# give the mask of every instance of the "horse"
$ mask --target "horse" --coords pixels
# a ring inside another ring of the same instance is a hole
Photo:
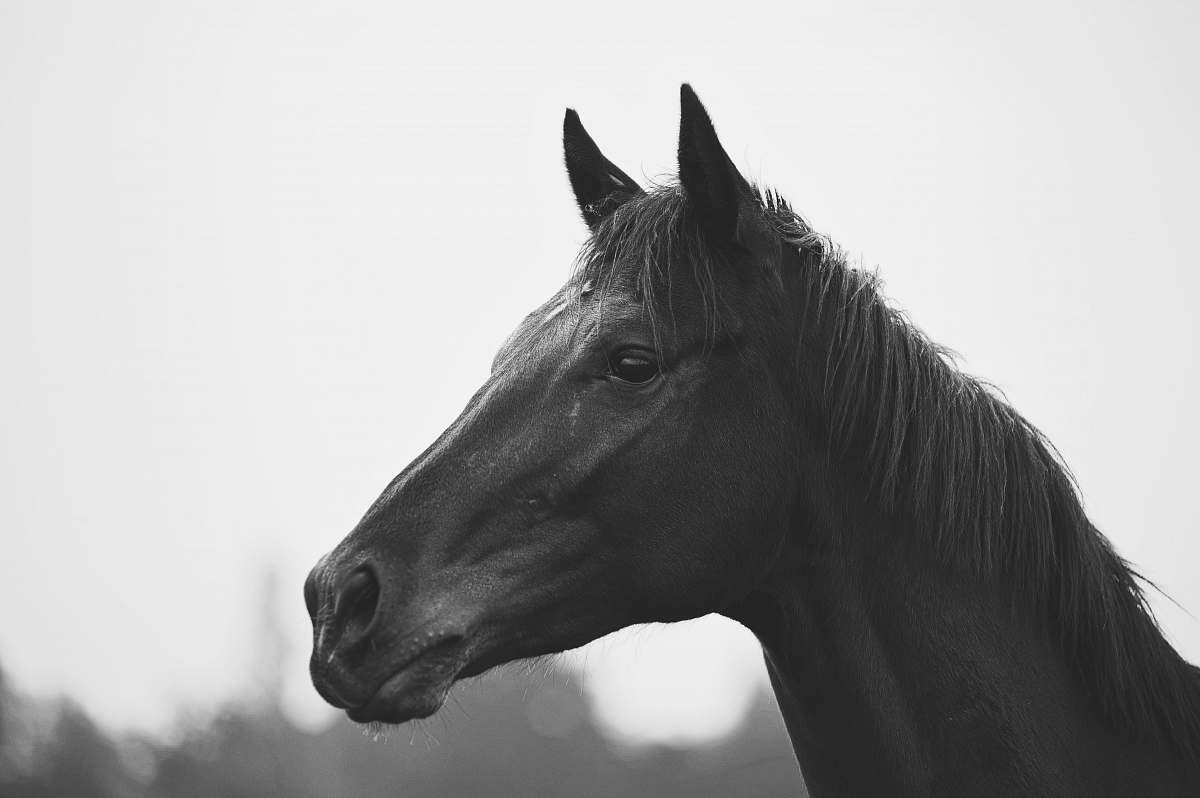
[[[1170,647],[1149,611],[1141,580],[1086,517],[1071,474],[1050,442],[995,391],[958,370],[951,357],[883,298],[877,277],[856,268],[779,195],[745,180],[727,154],[699,97],[682,85],[677,179],[644,188],[603,155],[573,109],[563,119],[564,165],[589,236],[565,285],[520,324],[496,354],[489,376],[454,422],[389,484],[350,533],[311,570],[304,593],[314,632],[310,672],[319,695],[358,722],[398,723],[437,712],[453,683],[507,662],[573,648],[629,625],[724,614],[755,633],[803,776],[813,796],[1200,795],[1200,671]]]

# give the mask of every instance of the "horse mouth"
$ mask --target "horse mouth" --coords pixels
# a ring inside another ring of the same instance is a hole
[[[460,635],[453,635],[442,639],[410,658],[383,681],[372,696],[364,703],[344,710],[351,720],[362,723],[375,722],[396,724],[430,716],[441,708],[451,687],[469,660],[465,638]]]

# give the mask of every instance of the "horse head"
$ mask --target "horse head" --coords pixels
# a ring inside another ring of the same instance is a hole
[[[310,671],[319,693],[358,721],[400,722],[436,712],[453,682],[511,660],[570,649],[631,624],[693,618],[736,605],[764,578],[781,546],[796,480],[797,391],[790,375],[792,325],[778,291],[784,249],[751,188],[727,156],[700,101],[686,84],[681,91],[678,183],[647,192],[603,155],[572,110],[563,121],[567,173],[590,236],[569,281],[523,320],[497,353],[489,376],[448,429],[390,483],[349,535],[312,570],[304,589],[315,632]]]

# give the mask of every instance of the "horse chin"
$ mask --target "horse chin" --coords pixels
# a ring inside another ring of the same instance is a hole
[[[430,716],[439,710],[445,701],[450,689],[468,663],[468,657],[463,641],[459,638],[436,646],[405,665],[386,679],[370,699],[365,704],[344,710],[351,720],[361,723],[397,724]]]

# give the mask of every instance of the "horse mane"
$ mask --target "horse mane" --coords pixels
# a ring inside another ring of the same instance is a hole
[[[1144,594],[1141,578],[1087,518],[1073,477],[1053,445],[990,386],[958,370],[949,351],[935,343],[886,300],[877,275],[850,267],[842,251],[812,229],[777,193],[752,188],[753,198],[769,227],[794,257],[784,259],[800,287],[801,336],[795,362],[812,357],[804,343],[819,330],[830,344],[824,355],[817,400],[826,424],[828,446],[834,461],[862,472],[872,495],[886,511],[907,518],[946,565],[1003,585],[1056,636],[1070,664],[1092,691],[1110,721],[1137,739],[1163,741],[1192,766],[1200,766],[1200,670],[1182,659],[1164,638]],[[667,183],[625,203],[599,224],[580,254],[576,276],[604,289],[623,281],[640,296],[652,320],[670,305],[672,279],[691,277],[700,298],[708,329],[716,336],[723,315],[715,275],[730,254],[715,251],[690,213],[682,188]]]

